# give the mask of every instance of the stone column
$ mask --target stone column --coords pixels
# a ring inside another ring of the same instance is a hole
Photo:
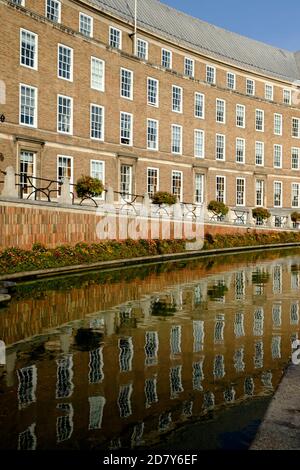
[[[61,187],[61,194],[59,198],[59,204],[68,204],[66,205],[72,204],[72,196],[71,191],[70,182],[69,178],[63,178],[62,182],[63,182],[62,186]]]
[[[2,197],[13,198],[18,198],[18,190],[15,181],[15,169],[11,166],[6,168],[5,173],[6,171],[6,174],[4,178],[4,186],[1,195]]]

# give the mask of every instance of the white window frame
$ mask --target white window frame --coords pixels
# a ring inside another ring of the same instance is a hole
[[[213,85],[217,84],[216,83],[216,67],[211,65],[206,64],[206,83]],[[213,75],[213,79],[211,82],[210,78],[208,81],[208,77],[210,76]]]
[[[282,208],[282,204],[283,194],[282,189],[283,191],[283,186],[282,181],[277,181],[277,180],[273,182],[273,204],[274,208]],[[275,205],[275,185],[278,184],[279,184],[281,188],[280,196],[280,205]]]
[[[264,205],[264,196],[265,188],[265,181],[262,179],[257,178],[256,180],[255,178],[255,206],[258,207],[263,207]],[[258,182],[262,183],[261,194],[261,204],[258,204],[257,194],[258,194],[257,188],[257,184]]]
[[[91,159],[90,162],[90,176],[94,178],[92,170],[93,163],[101,163],[103,167],[103,179],[101,180],[104,186],[105,184],[105,161],[101,160]],[[94,199],[104,200],[104,190],[100,196],[95,196]]]
[[[216,196],[216,200],[219,200],[218,193],[218,189],[217,191],[218,185],[217,187],[218,182],[218,178],[222,179],[223,181],[224,190],[223,193],[223,198],[222,203],[223,201],[225,205],[226,203],[226,176],[222,175],[216,175],[215,178],[215,186]]]
[[[255,144],[255,165],[258,166],[264,166],[264,149],[265,147],[264,142],[260,141],[256,141]],[[262,155],[262,163],[257,163],[257,157],[256,159],[257,153],[257,144],[261,144],[262,152],[261,157]]]
[[[205,132],[201,129],[194,129],[194,156],[197,158],[201,158],[203,159],[205,155]],[[197,145],[196,147],[197,140],[196,136],[198,133],[201,134],[202,138],[202,150],[199,155],[197,152]]]
[[[283,128],[283,118],[282,114],[276,113],[274,113],[274,135],[282,136]],[[279,132],[277,131],[277,127],[278,123],[277,120],[279,117]]]
[[[226,124],[226,101],[222,99],[218,98],[216,98],[216,123],[222,124]],[[223,118],[222,120],[218,120],[218,103],[222,103],[223,109]]]
[[[93,38],[93,22],[94,18],[92,16],[85,14],[87,13],[79,12],[79,33],[83,35],[84,37]],[[88,18],[92,21],[90,21],[91,30],[89,35],[87,35],[81,32],[81,21],[82,17]]]
[[[38,34],[35,33],[29,30],[27,30],[24,28],[20,28],[20,65],[23,67],[33,70],[38,70]],[[22,63],[22,34],[23,32],[31,35],[34,36],[35,48],[34,60],[34,64],[33,67],[30,66]]]
[[[282,168],[283,152],[283,146],[280,144],[274,144],[273,149],[273,167],[281,169]],[[276,149],[280,149],[280,165],[275,165],[275,157]]]
[[[57,132],[60,134],[69,135],[73,135],[73,99],[72,97],[60,94],[57,94]],[[60,97],[70,99],[71,107],[70,126],[70,132],[60,131],[59,128],[59,99]]]
[[[172,112],[178,113],[181,114],[183,113],[183,88],[179,86],[175,85],[172,85]],[[174,91],[175,89],[180,90],[180,103],[179,110],[175,109],[174,108]]]
[[[162,48],[161,51],[161,65],[162,67],[167,69],[170,70],[172,69],[172,51],[168,49],[164,48]],[[170,54],[170,67],[165,67],[167,66],[163,65],[163,53],[166,52],[169,54]]]
[[[120,97],[131,101],[133,100],[133,92],[134,80],[134,76],[133,71],[130,70],[123,67],[121,67],[120,70]],[[122,93],[122,85],[123,81],[122,80],[123,76],[123,72],[129,73],[130,77],[130,96],[124,96]]]
[[[18,173],[21,175],[28,174],[24,172],[21,172],[21,160],[22,154],[26,153],[27,154],[32,154],[33,158],[32,167],[32,175],[28,175],[36,178],[36,168],[37,158],[36,160],[37,155],[36,152],[21,148],[19,152],[18,159]],[[27,196],[31,193],[30,187],[27,187],[25,177],[23,181],[22,176],[19,176],[19,182],[23,188],[22,191],[23,196]],[[32,198],[33,194],[31,197]]]
[[[237,104],[236,107],[236,127],[241,128],[245,128],[246,126],[246,109],[245,105]],[[238,123],[238,116],[239,118],[238,111],[239,109],[243,111],[242,115],[243,123],[244,124],[240,125]]]
[[[74,55],[73,52],[73,48],[72,48],[61,43],[58,43],[57,48],[57,78],[71,82],[73,82],[73,59]],[[59,57],[60,46],[61,47],[62,47],[71,51],[71,61],[70,74],[70,78],[66,78],[59,75],[60,68],[59,67],[60,62]]]
[[[234,91],[236,90],[236,74],[232,72],[227,72],[226,79],[227,90],[228,89]],[[233,86],[229,86],[230,81],[229,78],[230,76],[233,77]]]
[[[105,91],[105,61],[96,57],[92,56],[91,57],[90,73],[91,75],[91,85],[90,83],[91,89],[98,91],[103,92]],[[102,78],[102,82],[100,88],[93,86],[93,61],[96,61],[102,64],[103,74]]]
[[[243,177],[236,177],[236,207],[245,207],[246,203],[246,179]],[[244,185],[243,197],[243,201],[242,203],[238,203],[238,180],[243,181]]]
[[[195,187],[194,194],[194,198],[195,204],[203,204],[204,202],[204,179],[205,175],[202,173],[195,173],[194,182]],[[200,177],[201,181],[201,191],[200,196],[198,201],[197,199],[197,187],[196,183],[197,177]]]
[[[184,57],[184,75],[187,77],[194,78],[195,74],[195,60],[192,58],[188,57]],[[186,73],[188,69],[187,66],[187,61],[190,61],[191,69],[191,73]]]
[[[34,128],[37,128],[38,124],[38,88],[33,86],[22,83],[20,83],[19,86],[19,124],[23,126]],[[35,91],[35,98],[34,117],[34,123],[32,124],[22,123],[21,120],[21,90],[22,86],[25,87],[29,88]]]
[[[99,141],[103,142],[104,140],[105,122],[105,108],[101,105],[93,103],[91,103],[90,106],[90,138],[93,140]],[[101,134],[101,138],[93,137],[92,136],[92,106],[102,109],[102,123]]]
[[[264,132],[264,127],[265,115],[264,110],[260,109],[256,109],[255,112],[255,128],[256,132]],[[262,113],[262,129],[257,129],[257,114],[258,112]]]
[[[74,176],[74,162],[73,157],[69,155],[57,154],[57,162],[56,160],[57,168],[57,181],[61,181],[59,179],[58,167],[59,158],[66,158],[70,159],[71,163],[71,173],[70,184],[73,184]]]
[[[226,161],[226,135],[217,133],[216,135],[215,144],[216,145],[215,152],[215,157],[216,161]],[[224,144],[223,149],[224,149],[223,154],[223,158],[218,158],[218,147],[219,149],[218,142],[218,137],[221,137],[223,141]]]
[[[179,202],[182,202],[183,198],[183,172],[179,170],[172,170],[171,177],[171,188],[172,194],[174,194],[173,189],[174,189],[173,184],[173,175],[176,173],[181,175],[180,178],[181,184],[180,191]]]
[[[136,40],[136,50],[137,56],[139,59],[147,61],[148,60],[148,56],[149,44],[147,40],[138,37]],[[139,54],[139,42],[142,43],[144,43],[145,47],[145,57],[141,57]]]
[[[171,127],[171,153],[177,155],[182,155],[183,145],[183,134],[182,129],[183,129],[181,125],[176,124],[172,124]],[[177,152],[173,151],[173,129],[176,127],[180,129],[180,148],[179,152]]]
[[[244,138],[237,137],[236,140],[236,154],[235,163],[240,164],[245,164],[246,158],[246,142]],[[243,161],[238,161],[237,159],[238,141],[243,142]]]
[[[300,137],[300,118],[292,117],[292,138],[299,139]],[[294,130],[293,124],[293,120],[297,121],[298,123],[298,133],[297,137],[296,135],[293,135],[293,128]]]
[[[110,26],[109,29],[109,46],[116,49],[121,50],[122,48],[122,30],[119,29],[113,26]],[[119,34],[119,45],[117,46],[115,46],[111,44],[112,30],[117,31]]]
[[[129,146],[133,146],[133,115],[134,114],[123,111],[120,111],[120,144],[123,145]],[[121,129],[122,115],[125,115],[130,116],[131,127],[130,132],[130,137],[129,142],[128,144],[124,143],[122,143]]]
[[[60,24],[61,22],[61,1],[59,0],[51,0],[58,4],[58,17],[57,24]],[[48,20],[53,22],[56,23],[56,22],[47,17],[47,12],[48,0],[46,0],[45,3],[45,16]]]
[[[151,77],[147,77],[147,103],[149,106],[158,108],[159,106],[159,80],[155,78]],[[149,99],[149,82],[150,80],[154,82],[156,82],[156,102],[154,103],[150,102]]]
[[[147,120],[147,150],[154,151],[158,151],[159,149],[159,121],[155,119],[149,118]],[[156,145],[155,148],[149,146],[149,136],[148,132],[149,128],[149,123],[150,121],[156,123],[156,142],[155,140]]]
[[[273,101],[274,97],[274,86],[272,84],[268,83],[266,83],[265,86],[265,99],[269,101]],[[268,96],[268,91],[266,90],[270,89],[271,91],[271,96],[272,97],[268,98],[267,94]]]
[[[149,192],[149,171],[155,171],[157,174],[157,185],[156,192],[160,191],[159,190],[159,181],[160,173],[159,168],[151,167],[147,167],[147,193],[151,198],[152,194],[153,193]],[[154,192],[153,194],[155,194]]]
[[[205,96],[204,94],[199,92],[195,92],[194,97],[194,114],[195,118],[200,119],[205,119]],[[202,106],[202,115],[200,116],[199,117],[196,113],[196,104],[197,96],[201,96],[203,105]]]
[[[133,169],[132,165],[125,163],[121,163],[120,168],[120,197],[121,197],[126,201],[131,201],[133,193]],[[122,181],[121,179],[122,171],[122,166],[127,167],[128,167],[130,171],[129,172],[130,181],[129,184],[129,193],[124,193],[123,197],[122,195],[121,186]]]
[[[291,150],[291,169],[294,170],[299,170],[300,168],[300,148],[296,147],[292,147]],[[298,162],[297,167],[294,167],[293,164],[293,154],[294,152],[298,154],[298,160],[297,160]]]
[[[283,89],[283,103],[287,105],[291,105],[292,99],[292,91],[289,89]],[[289,95],[289,100],[287,103],[285,100],[285,93],[288,93]]]
[[[292,182],[291,185],[291,208],[299,208],[300,206],[300,183],[298,182]],[[294,205],[294,201],[293,196],[294,186],[297,186],[298,188],[298,204],[296,205]]]
[[[249,96],[255,96],[256,87],[255,80],[251,78],[246,78],[246,95]],[[248,82],[251,82],[252,84],[252,93],[248,93]]]

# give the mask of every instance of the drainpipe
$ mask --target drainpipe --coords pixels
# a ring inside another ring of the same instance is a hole
[[[137,0],[134,0],[134,26],[133,43],[133,53],[136,57],[137,53]]]

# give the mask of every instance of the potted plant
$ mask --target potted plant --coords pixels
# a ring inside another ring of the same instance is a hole
[[[300,220],[300,213],[295,211],[291,215],[291,219],[295,228],[299,228]]]
[[[262,225],[264,221],[271,217],[271,213],[265,208],[259,207],[252,209],[252,215],[255,220],[256,218],[256,225]]]
[[[224,218],[227,214],[229,210],[229,207],[224,204],[225,203],[219,201],[213,200],[208,204],[208,210],[214,213],[214,214],[218,219],[219,220],[223,220]]]
[[[176,204],[177,200],[177,199],[176,195],[171,194],[171,193],[159,191],[160,192],[156,192],[152,197],[152,203],[158,205],[163,205],[161,204],[170,205],[168,206]]]
[[[79,198],[84,199],[89,198],[100,197],[104,190],[104,187],[102,181],[96,178],[95,178],[88,176],[82,176],[82,177],[78,179],[76,184],[75,186],[76,192]]]

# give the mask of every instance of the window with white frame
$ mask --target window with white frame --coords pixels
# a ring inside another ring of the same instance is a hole
[[[264,143],[262,142],[256,141],[255,146],[255,164],[260,166],[264,165]]]
[[[147,97],[148,105],[158,107],[159,103],[159,81],[156,79],[148,77],[147,82]]]
[[[188,76],[189,77],[194,77],[194,60],[190,58],[185,57],[184,60],[184,75]]]
[[[206,82],[210,84],[215,84],[216,80],[216,71],[215,67],[207,65],[206,68]]]
[[[236,107],[236,126],[238,127],[245,128],[245,106],[243,105],[237,104]]]
[[[90,111],[90,135],[91,139],[104,140],[104,108],[101,106],[93,104],[91,104]]]
[[[300,167],[299,163],[300,163],[299,159],[299,155],[300,149],[298,148],[292,148],[291,151],[291,168],[294,169],[298,170]]]
[[[172,89],[172,111],[175,112],[182,113],[182,106],[183,96],[183,92],[181,87],[175,86],[173,84]]]
[[[282,182],[276,181],[274,183],[274,207],[282,207]]]
[[[73,125],[72,120],[73,122],[73,114],[72,110],[73,106],[73,102],[72,98],[66,96],[58,95],[58,108],[57,112],[58,116],[57,129],[58,132],[68,134],[72,134],[73,128],[72,130]]]
[[[126,145],[132,145],[132,125],[133,119],[132,114],[130,114],[125,112],[121,112],[120,115],[120,143]]]
[[[73,49],[64,45],[60,44],[58,44],[58,77],[66,80],[73,81]]]
[[[172,143],[171,148],[172,146],[172,153],[178,154],[182,154],[182,126],[178,125],[172,125],[172,137],[171,139]]]
[[[35,153],[28,151],[23,150],[20,152],[19,165],[19,172],[20,176],[19,178],[20,186],[22,190],[22,196],[28,196],[32,192],[31,185],[27,183],[29,183],[28,178],[35,176],[35,171],[36,157]]]
[[[173,170],[172,173],[172,194],[176,196],[180,200],[178,201],[182,201],[183,189],[183,175],[181,171],[177,171]]]
[[[159,169],[155,168],[148,168],[147,171],[147,191],[149,196],[152,197],[158,190],[159,192]]]
[[[20,87],[20,124],[33,127],[37,127],[37,88],[21,84]]]
[[[47,0],[46,3],[46,15],[47,19],[56,23],[60,23],[61,19],[61,2],[57,0]]]
[[[291,90],[284,89],[283,92],[283,100],[284,104],[291,105]]]
[[[267,84],[265,84],[265,99],[272,101],[273,100],[273,96],[274,92],[273,85]]]
[[[274,116],[274,134],[277,135],[282,135],[282,115],[280,114],[275,113]]]
[[[12,3],[23,6],[25,6],[25,0],[12,0]]]
[[[217,134],[216,137],[216,160],[220,160],[224,161],[225,159],[225,145],[226,139],[225,135],[219,134]]]
[[[243,178],[237,178],[236,181],[236,205],[239,206],[245,206],[245,179]]]
[[[196,173],[195,176],[195,203],[200,204],[202,204],[204,201],[204,174]]]
[[[220,99],[216,99],[216,122],[225,124],[226,116],[225,114],[226,110],[226,106],[225,101]]]
[[[90,37],[94,36],[93,35],[93,18],[81,12],[79,14],[79,32],[85,36]]]
[[[157,120],[149,119],[147,121],[147,149],[152,150],[158,150],[158,139],[159,125]]]
[[[93,57],[91,57],[91,88],[103,92],[105,87],[105,63],[103,60]]]
[[[194,156],[200,158],[204,158],[204,132],[205,131],[196,129],[195,131],[194,129]]]
[[[205,107],[205,98],[203,94],[196,92],[195,95],[195,117],[204,119]]]
[[[20,29],[20,61],[21,65],[37,70],[38,66],[38,38],[37,34],[31,32],[23,29]]]
[[[105,182],[105,163],[104,161],[96,160],[91,160],[90,163],[90,174],[92,178],[95,178],[99,180],[104,184]]]
[[[300,138],[300,119],[298,118],[292,118],[292,137]]]
[[[122,34],[120,30],[114,27],[110,27],[109,32],[109,46],[117,49],[121,49],[122,47]]]
[[[246,79],[246,94],[250,96],[254,96],[255,94],[255,81],[251,79]]]
[[[64,178],[68,178],[71,184],[73,181],[73,161],[72,157],[66,156],[58,156],[57,159],[57,180],[61,182]],[[59,188],[60,190],[60,185]]]
[[[256,109],[256,131],[264,131],[264,111],[262,110]]]
[[[133,72],[129,70],[122,68],[120,70],[120,91],[121,97],[126,98],[132,100],[133,98]]]
[[[293,208],[299,208],[300,204],[300,183],[292,183],[292,204],[291,204]]]
[[[256,206],[262,207],[264,204],[264,181],[262,180],[256,180]]]
[[[148,58],[148,42],[139,38],[137,40],[137,55],[140,59],[145,60],[149,59]]]
[[[228,89],[235,90],[236,86],[236,75],[234,73],[228,72],[227,73],[227,87]]]
[[[282,145],[276,144],[274,146],[274,167],[277,168],[281,168],[282,166]]]
[[[216,199],[218,202],[222,202],[225,203],[226,194],[225,193],[225,177],[223,176],[216,176]]]
[[[158,361],[158,355],[159,341],[158,332],[156,331],[147,331],[145,335],[145,348],[144,346],[145,352],[145,365],[149,366],[153,365],[157,365]]]
[[[132,363],[134,352],[132,338],[130,337],[119,338],[119,359],[120,371],[123,372],[128,372],[132,370]]]
[[[167,69],[171,69],[172,67],[172,52],[169,50],[163,48],[162,51],[162,58],[161,56],[162,62],[161,60],[162,67],[166,68]]]
[[[19,409],[23,409],[27,407],[32,403],[36,402],[37,375],[37,369],[35,365],[34,365],[20,369],[17,369],[18,383],[19,381],[18,388],[18,395]]]
[[[236,162],[239,163],[245,163],[245,139],[239,138],[237,138],[236,141]]]
[[[132,190],[132,166],[124,164],[122,164],[120,168],[120,191],[125,200],[131,200]]]

